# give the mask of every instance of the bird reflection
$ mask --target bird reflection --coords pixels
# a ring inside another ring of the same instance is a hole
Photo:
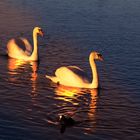
[[[64,86],[60,85],[59,85],[55,88],[55,92],[57,96],[57,99],[62,100],[65,102],[64,104],[66,105],[66,101],[68,103],[72,103],[73,107],[72,109],[67,109],[68,113],[68,116],[72,117],[73,116],[78,116],[78,118],[82,119],[84,124],[85,121],[89,123],[87,127],[84,127],[84,132],[86,133],[90,133],[94,131],[96,127],[96,112],[98,96],[98,89],[84,89],[69,87]],[[66,112],[62,113],[67,115],[66,109],[65,111]],[[86,116],[84,116],[86,115],[82,113],[87,113]],[[86,95],[90,95],[90,97],[88,96]],[[64,106],[62,103],[62,107]],[[82,121],[81,122],[82,124]]]
[[[10,82],[14,84],[19,82],[19,76],[16,75],[22,75],[24,73],[26,73],[26,69],[31,68],[31,72],[28,74],[32,74],[29,77],[25,74],[25,76],[27,76],[31,82],[32,86],[32,96],[35,96],[36,94],[36,84],[37,78],[38,62],[30,61],[26,61],[15,59],[9,58],[8,61],[8,68],[9,72],[8,72],[10,76],[9,79]]]

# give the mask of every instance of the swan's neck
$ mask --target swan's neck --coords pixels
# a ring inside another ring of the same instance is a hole
[[[90,64],[92,72],[92,83],[90,84],[90,88],[98,88],[98,76],[96,64],[93,58],[91,56],[89,62],[90,60]]]
[[[31,56],[31,60],[35,60],[34,61],[38,60],[38,50],[37,37],[37,33],[35,32],[33,32],[33,51]]]

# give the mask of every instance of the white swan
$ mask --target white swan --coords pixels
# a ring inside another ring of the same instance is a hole
[[[91,65],[92,74],[93,78],[91,84],[89,81],[84,71],[78,67],[76,66],[69,66],[65,67],[65,66],[58,68],[55,73],[56,76],[50,76],[46,75],[47,78],[51,80],[55,83],[60,84],[66,86],[82,88],[98,88],[98,75],[96,66],[95,61],[96,60],[103,60],[102,55],[100,53],[96,52],[91,52],[89,57],[90,67]]]
[[[21,37],[21,38],[16,39],[14,38],[8,41],[7,46],[7,52],[9,57],[17,59],[21,59],[26,61],[30,60],[33,61],[37,61],[38,59],[38,49],[37,38],[37,34],[41,34],[39,35],[43,36],[43,32],[41,28],[39,27],[35,27],[33,30],[33,39],[34,47],[33,45],[33,50],[32,52],[32,47],[28,41],[27,39]]]

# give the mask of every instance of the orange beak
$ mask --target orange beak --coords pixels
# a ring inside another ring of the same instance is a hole
[[[104,61],[103,57],[101,55],[99,58],[100,61]]]
[[[42,30],[38,33],[43,37],[44,36],[44,32]]]
[[[104,60],[102,55],[100,54],[98,54],[98,60],[103,61]]]

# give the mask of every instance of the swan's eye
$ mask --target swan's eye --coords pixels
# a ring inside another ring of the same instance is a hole
[[[102,57],[102,56],[99,52],[98,55],[97,53],[98,57]]]
[[[39,30],[38,28],[39,32],[43,32],[42,31],[41,27]]]

